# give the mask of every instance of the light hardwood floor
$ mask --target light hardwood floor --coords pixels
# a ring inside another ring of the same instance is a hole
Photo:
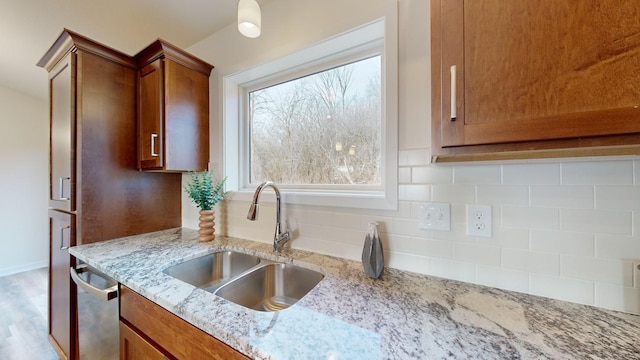
[[[47,340],[47,268],[43,268],[11,275],[0,277],[0,360],[52,360],[59,358]]]

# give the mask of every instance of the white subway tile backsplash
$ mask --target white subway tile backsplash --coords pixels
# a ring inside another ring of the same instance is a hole
[[[633,280],[632,276],[633,272],[632,263],[627,261],[600,259],[585,257],[572,256],[566,255],[561,258],[562,265],[561,275],[570,278],[575,278],[618,285],[629,286],[633,286]]]
[[[500,247],[469,243],[457,242],[454,245],[454,249],[453,256],[455,260],[476,264],[482,264],[487,265],[500,266],[501,260],[501,251]]]
[[[300,249],[335,256],[336,252],[340,254],[340,257],[357,261],[361,261],[362,250],[362,246],[333,241],[305,238],[300,238],[295,240],[295,246],[292,242],[291,246]]]
[[[390,267],[402,270],[427,274],[431,272],[431,267],[430,265],[432,260],[429,258],[412,254],[402,253],[393,251],[385,252],[385,263]],[[384,280],[384,274],[383,277]]]
[[[622,210],[636,210],[640,209],[640,187],[636,186],[596,186],[595,197],[596,201],[595,202],[597,209]]]
[[[429,185],[419,184],[408,184],[406,185],[399,185],[398,198],[402,201],[431,201],[431,193]]]
[[[596,298],[595,305],[599,307],[628,312],[636,314],[640,314],[640,289],[609,284],[597,283],[596,286]]]
[[[433,184],[453,184],[453,166],[442,166],[432,165],[428,166],[414,167],[412,169],[412,183]]]
[[[538,207],[571,208],[594,209],[594,187],[585,185],[568,186],[564,185],[535,185],[530,188],[531,202],[531,206]]]
[[[483,238],[480,240],[484,245],[498,246],[502,248],[508,248],[529,249],[530,245],[530,237],[528,229],[498,227],[494,223],[493,228],[493,236],[490,238]]]
[[[411,149],[409,150],[399,150],[398,155],[398,162],[399,166],[422,166],[430,164],[430,153],[429,149]]]
[[[512,270],[497,267],[481,265],[477,265],[476,270],[476,280],[478,284],[514,291],[526,293],[529,291],[529,272]]]
[[[508,185],[521,185],[560,184],[560,164],[513,164],[509,165],[504,165],[503,172],[503,184]]]
[[[400,167],[398,170],[398,180],[399,184],[408,184],[412,182],[412,168],[408,167]]]
[[[524,206],[529,205],[529,189],[527,186],[517,185],[477,185],[476,202],[479,204],[497,204],[501,205]]]
[[[640,237],[603,234],[597,234],[595,243],[596,249],[595,255],[599,258],[618,259],[622,259],[640,261]]]
[[[595,242],[593,233],[571,232],[552,231],[542,230],[531,230],[530,238],[531,242],[531,250],[550,253],[589,256],[595,256]]]
[[[419,228],[419,223],[418,219],[414,219],[394,218],[391,224],[389,232],[398,235],[402,235],[416,237],[425,237],[427,233]]]
[[[430,270],[431,275],[455,280],[473,283],[475,282],[475,265],[471,263],[467,262],[443,259],[431,259]]]
[[[294,232],[292,247],[356,260],[360,259],[367,224],[374,221],[379,223],[388,266],[415,272],[629,312],[640,313],[640,290],[631,287],[632,271],[631,262],[640,259],[640,159],[552,160],[523,163],[502,163],[430,164],[429,149],[400,150],[398,210],[352,209],[283,204],[283,215]],[[275,224],[275,207],[267,196],[254,223],[246,220],[248,201],[231,200],[216,215],[216,229],[222,234],[271,243]],[[419,228],[419,206],[430,201],[451,203],[451,231],[428,231]],[[493,237],[487,238],[466,236],[466,204],[484,204],[493,206]]]
[[[367,229],[365,226],[363,229],[363,225],[361,220],[362,216],[358,214],[339,212],[333,212],[331,217],[331,221],[330,225],[333,227],[342,228],[352,229],[366,231]]]
[[[561,230],[570,231],[596,233],[612,234],[631,235],[632,213],[628,211],[592,210],[570,209],[563,209],[561,212]]]
[[[301,223],[313,225],[323,225],[328,226],[332,224],[333,216],[334,212],[324,211],[312,210],[283,206],[283,216],[288,219],[295,219]]]
[[[506,227],[525,228],[536,229],[557,230],[560,226],[560,213],[559,209],[550,208],[528,207],[522,207],[504,206],[502,209],[502,226]]]
[[[357,247],[362,248],[364,244],[365,237],[367,233],[367,229],[357,230],[348,229],[331,227],[323,227],[324,234],[317,238],[322,241],[326,241],[337,242],[345,244],[350,244]]]
[[[597,161],[566,163],[562,164],[562,184],[567,185],[591,185],[595,184],[610,185],[629,185],[633,184],[633,161],[619,160],[621,161]]]
[[[510,248],[502,248],[502,266],[508,269],[524,271],[534,273],[556,275],[560,275],[560,256],[557,254]]]
[[[483,166],[475,165],[462,165],[454,168],[454,184],[500,184],[502,181],[502,166],[498,165],[487,165]]]
[[[439,202],[446,202],[454,204],[463,204],[475,203],[475,186],[471,184],[465,185],[438,184],[436,185],[432,185],[432,201]]]
[[[530,274],[530,293],[536,295],[548,297],[578,303],[590,305],[594,305],[594,282],[575,279],[561,278],[563,277],[541,274]]]
[[[386,235],[386,242],[390,251],[418,255],[426,257],[445,258],[452,258],[453,250],[453,243],[449,241],[435,240],[395,235]]]

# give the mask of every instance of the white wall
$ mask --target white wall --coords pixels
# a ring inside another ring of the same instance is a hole
[[[395,268],[640,314],[640,289],[633,288],[632,261],[640,261],[640,236],[637,229],[640,224],[640,158],[594,159],[441,165],[430,165],[430,85],[429,0],[399,0],[399,181],[399,211],[375,211],[358,209],[326,208],[285,205],[285,215],[296,232],[292,247],[353,259],[359,259],[367,223],[373,221],[381,222],[388,265]],[[221,167],[221,109],[222,77],[281,56],[377,17],[381,7],[395,0],[278,0],[263,7],[263,35],[257,39],[242,38],[232,24],[195,45],[188,50],[216,65],[212,79],[212,162],[218,174]],[[260,219],[254,223],[245,220],[248,203],[231,200],[224,209],[218,208],[217,232],[270,243],[274,228],[273,206],[263,205]],[[452,232],[432,232],[418,229],[418,205],[429,201],[452,203]],[[468,237],[465,233],[465,205],[474,203],[492,205],[494,234],[491,239]],[[197,227],[194,208],[185,200],[183,224],[188,227]]]
[[[48,125],[47,102],[13,90],[0,86],[0,121],[2,128],[0,135],[0,227],[0,276],[47,266],[48,260],[48,226],[47,203],[48,165]]]

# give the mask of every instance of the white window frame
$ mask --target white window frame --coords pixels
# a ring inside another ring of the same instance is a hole
[[[256,186],[249,184],[249,148],[244,106],[248,92],[266,84],[275,83],[284,78],[293,78],[336,63],[366,57],[377,53],[381,55],[382,118],[381,159],[381,185],[372,187],[317,185],[279,185],[285,203],[295,204],[396,210],[398,205],[398,53],[397,38],[397,20],[388,16],[363,25],[296,52],[259,66],[224,77],[223,84],[223,120],[224,150],[223,165],[228,189],[234,191],[233,199],[250,201]]]

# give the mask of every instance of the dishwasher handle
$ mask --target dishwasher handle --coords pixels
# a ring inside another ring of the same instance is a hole
[[[75,283],[88,293],[97,298],[106,301],[108,301],[118,297],[118,284],[102,289],[94,286],[88,282],[83,279],[80,275],[82,273],[87,273],[91,276],[98,276],[104,278],[105,276],[97,272],[85,265],[81,265],[76,268],[72,267],[70,269],[70,273],[72,278]]]

